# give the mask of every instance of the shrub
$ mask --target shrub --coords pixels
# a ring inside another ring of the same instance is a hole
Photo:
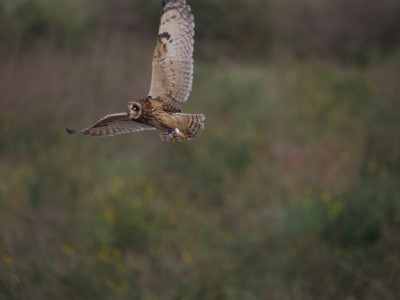
[[[0,5],[0,39],[3,43],[14,44],[22,44],[26,46],[31,45],[40,40],[50,40],[59,46],[74,45],[82,42],[87,36],[94,24],[95,16],[83,5],[73,4],[67,1],[31,0],[25,0],[9,1],[1,0]]]

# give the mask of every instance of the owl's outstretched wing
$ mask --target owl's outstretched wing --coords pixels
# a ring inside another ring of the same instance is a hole
[[[81,133],[89,135],[98,136],[111,136],[126,133],[137,132],[145,130],[154,130],[154,127],[131,120],[126,113],[118,113],[114,114],[107,115],[101,119],[91,126],[87,128],[80,131],[76,131],[71,129],[66,129],[69,134],[76,134]]]
[[[163,100],[170,101],[185,102],[188,98],[191,90],[193,75],[193,63],[194,27],[194,19],[189,5],[186,5],[186,0],[163,0],[163,7],[157,43],[154,53],[152,67],[152,78],[149,96],[155,98],[159,97]]]

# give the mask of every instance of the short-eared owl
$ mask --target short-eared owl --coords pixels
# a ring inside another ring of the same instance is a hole
[[[134,100],[128,103],[126,112],[107,115],[88,128],[78,131],[67,129],[69,134],[81,133],[96,136],[110,136],[125,133],[157,129],[161,131],[160,138],[164,141],[189,139],[195,137],[204,126],[205,115],[201,114],[189,114],[181,113],[180,105],[188,99],[191,90],[193,74],[193,68],[194,20],[190,7],[185,0],[163,0],[163,6],[157,42],[153,57],[151,85],[149,95],[145,98]]]

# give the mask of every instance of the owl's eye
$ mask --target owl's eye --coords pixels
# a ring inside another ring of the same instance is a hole
[[[139,110],[139,107],[135,105],[133,106],[132,107],[132,111],[136,111],[135,112]]]

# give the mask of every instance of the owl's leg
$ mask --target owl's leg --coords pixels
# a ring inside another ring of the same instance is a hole
[[[163,133],[161,133],[161,139],[164,141],[180,141],[186,139],[185,135],[177,128],[176,127],[173,131],[172,129],[166,131]]]
[[[176,136],[180,138],[184,139],[187,137],[177,128],[175,128],[175,132]]]
[[[185,139],[185,135],[177,128],[174,129],[176,130],[168,130],[168,135],[172,138],[170,139],[176,140]]]

